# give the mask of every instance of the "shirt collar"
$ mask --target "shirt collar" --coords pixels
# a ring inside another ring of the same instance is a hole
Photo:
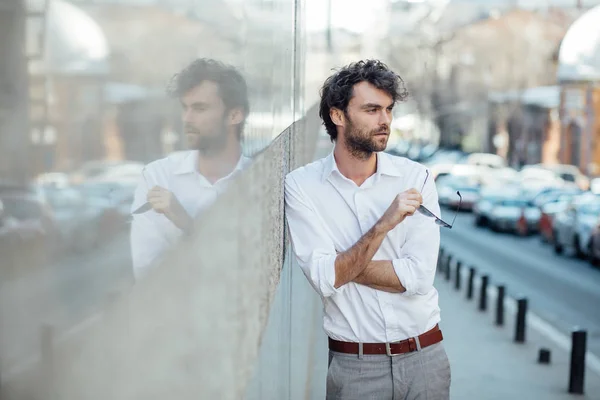
[[[182,175],[180,174],[197,173],[197,164],[199,153],[197,150],[192,150],[187,153],[179,162],[179,163],[175,169],[173,174]],[[232,172],[236,172],[245,168],[249,163],[251,159],[243,155],[241,155],[236,166]]]
[[[175,168],[174,173],[178,175],[192,173],[196,172],[196,168],[198,157],[198,151],[189,151],[180,161],[178,166]]]
[[[398,177],[404,176],[399,166],[395,161],[392,156],[384,152],[377,152],[377,170],[376,175],[385,175]],[[335,171],[341,174],[335,161],[333,150],[324,160],[322,179],[323,183]]]

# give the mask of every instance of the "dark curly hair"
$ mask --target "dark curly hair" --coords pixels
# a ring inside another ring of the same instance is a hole
[[[181,71],[172,76],[167,86],[167,93],[172,97],[177,98],[181,97],[190,90],[199,85],[204,81],[211,81],[216,83],[219,88],[219,92],[227,110],[239,108],[243,111],[244,117],[244,121],[247,116],[249,112],[249,105],[247,84],[244,78],[236,68],[213,59],[203,58],[195,60]],[[239,125],[238,136],[241,136],[243,129],[244,122],[243,122]]]
[[[353,86],[361,82],[365,81],[386,92],[393,98],[394,102],[403,101],[408,95],[404,82],[401,77],[389,69],[385,64],[378,60],[362,60],[351,64],[342,68],[325,81],[321,89],[321,98],[319,110],[319,114],[328,133],[332,142],[337,139],[337,129],[330,116],[330,112],[331,108],[337,108],[346,113],[348,105],[353,95]]]

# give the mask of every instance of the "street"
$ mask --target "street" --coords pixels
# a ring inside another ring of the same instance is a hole
[[[569,336],[574,326],[588,330],[588,350],[596,356],[600,355],[600,313],[598,309],[600,305],[600,270],[593,268],[588,262],[565,255],[556,255],[550,245],[542,243],[539,236],[523,237],[496,233],[486,228],[475,227],[473,215],[462,212],[457,218],[455,226],[450,230],[442,228],[442,246],[451,253],[454,259],[462,261],[464,268],[475,267],[478,275],[485,273],[490,275],[490,285],[504,284],[508,295],[512,297],[524,296],[528,298],[530,310]],[[444,218],[451,218],[452,210],[443,209]]]

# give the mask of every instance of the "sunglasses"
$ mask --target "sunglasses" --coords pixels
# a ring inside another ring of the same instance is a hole
[[[152,209],[152,205],[148,202],[147,202],[140,207],[131,213],[134,215],[139,214],[142,214]],[[146,187],[150,187],[149,186],[144,173],[146,169],[145,165],[142,171],[142,176],[146,184]]]
[[[453,226],[461,206],[462,201],[462,197],[459,191],[456,192],[459,197],[459,203],[453,219],[451,224],[444,221],[424,206],[422,204],[419,208],[418,211],[422,214],[426,216],[435,218],[435,223],[440,226],[446,228],[451,229]],[[429,172],[430,171],[426,170],[426,177],[422,187],[421,192],[422,193],[429,176]]]

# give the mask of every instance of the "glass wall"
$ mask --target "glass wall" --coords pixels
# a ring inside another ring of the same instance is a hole
[[[10,90],[0,92],[0,139],[3,156],[0,165],[0,368],[2,395],[8,398],[59,399],[192,398],[237,398],[253,390],[247,386],[257,370],[259,345],[269,339],[263,334],[279,280],[291,289],[290,265],[284,265],[283,178],[292,166],[307,162],[314,155],[315,116],[307,123],[303,89],[305,56],[302,29],[303,6],[301,0],[1,0],[0,23],[5,40],[0,48],[0,84],[11,83]],[[276,357],[282,390],[289,391],[290,352]],[[281,340],[290,333],[289,290],[279,304],[285,328],[274,333]]]

